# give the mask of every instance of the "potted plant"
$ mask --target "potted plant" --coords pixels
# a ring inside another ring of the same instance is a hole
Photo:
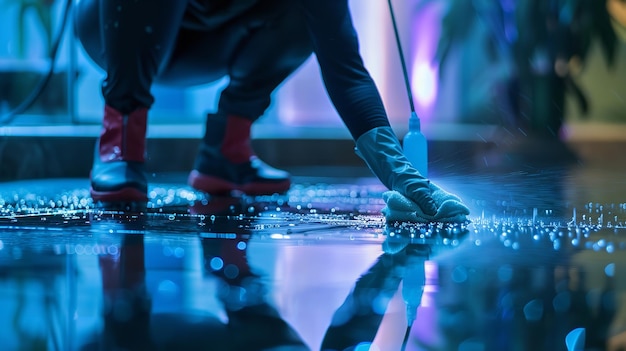
[[[452,50],[461,46],[467,39],[475,25],[481,24],[486,34],[482,37],[483,49],[490,62],[506,62],[509,67],[500,93],[496,95],[500,98],[499,104],[507,106],[500,120],[501,125],[512,136],[527,143],[539,141],[558,142],[566,114],[566,94],[572,94],[584,115],[590,108],[584,92],[575,80],[575,75],[583,69],[592,45],[598,43],[603,51],[606,64],[610,66],[615,63],[618,41],[605,0],[449,0],[442,18],[441,36],[438,45],[436,56],[443,74],[444,65]]]

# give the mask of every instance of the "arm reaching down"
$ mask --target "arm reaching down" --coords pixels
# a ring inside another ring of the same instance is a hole
[[[379,127],[370,130],[359,137],[356,142],[356,149],[357,153],[367,164],[372,171],[388,189],[397,191],[418,205],[424,213],[431,216],[436,214],[437,208],[434,200],[431,194],[430,181],[424,177],[412,166],[410,162],[403,153],[399,142],[391,127]]]

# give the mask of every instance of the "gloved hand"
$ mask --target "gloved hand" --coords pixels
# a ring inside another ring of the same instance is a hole
[[[411,164],[404,154],[399,141],[391,127],[377,127],[360,136],[356,141],[356,152],[367,164],[372,171],[378,178],[388,189],[397,191],[418,205],[426,215],[435,215],[437,210],[435,202],[431,195],[430,181],[421,175]]]

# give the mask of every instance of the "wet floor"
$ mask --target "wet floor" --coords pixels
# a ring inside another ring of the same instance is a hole
[[[89,198],[87,179],[54,179],[2,183],[0,190],[0,338],[3,350],[459,350],[466,351],[506,350],[561,351],[578,341],[580,350],[626,350],[626,179],[623,170],[579,166],[565,169],[457,175],[434,174],[432,181],[461,197],[471,210],[470,222],[463,225],[386,223],[381,214],[383,187],[373,178],[334,178],[296,177],[290,193],[280,196],[210,198],[184,186],[184,175],[154,178],[146,207],[127,210],[95,206]]]

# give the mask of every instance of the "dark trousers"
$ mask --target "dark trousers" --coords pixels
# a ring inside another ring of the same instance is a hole
[[[221,94],[218,105],[218,111],[248,118],[253,120],[262,115],[269,106],[271,93],[312,54],[312,45],[300,11],[292,0],[258,0],[255,5],[236,14],[228,14],[228,20],[208,28],[186,25],[191,2],[187,0],[80,0],[75,9],[75,27],[77,35],[87,53],[94,62],[107,72],[102,85],[102,92],[105,103],[123,113],[128,113],[140,107],[149,107],[155,102],[150,90],[154,83],[185,87],[210,83],[228,76],[230,81]]]

